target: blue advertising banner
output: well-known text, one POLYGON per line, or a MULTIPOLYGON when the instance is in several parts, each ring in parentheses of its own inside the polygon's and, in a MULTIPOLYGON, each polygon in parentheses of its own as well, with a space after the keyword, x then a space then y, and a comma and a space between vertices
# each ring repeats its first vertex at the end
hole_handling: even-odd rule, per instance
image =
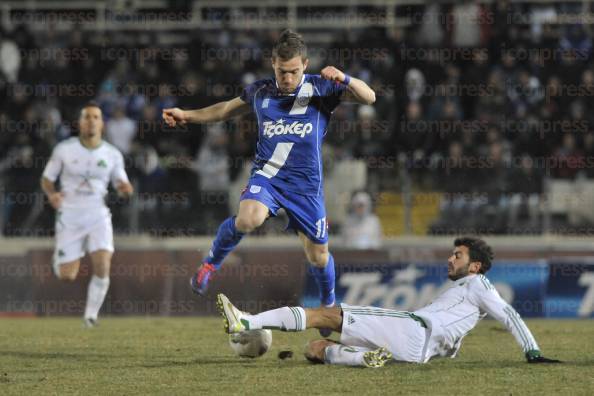
POLYGON ((550 265, 550 276, 548 280, 547 294, 545 299, 546 317, 575 317, 590 318, 594 317, 594 262, 586 262, 580 263, 573 260, 570 262, 552 262, 550 265))
MULTIPOLYGON (((413 264, 389 263, 337 266, 336 271, 336 294, 338 303, 343 302, 354 305, 371 305, 391 309, 412 311, 428 304, 440 293, 449 287, 447 276, 447 266, 441 263, 417 263, 413 264)), ((522 316, 529 317, 545 316, 544 303, 549 272, 548 264, 544 261, 499 261, 489 272, 487 276, 505 300, 514 306, 522 316)), ((308 276, 302 302, 305 307, 319 306, 318 288, 312 276, 308 276)))

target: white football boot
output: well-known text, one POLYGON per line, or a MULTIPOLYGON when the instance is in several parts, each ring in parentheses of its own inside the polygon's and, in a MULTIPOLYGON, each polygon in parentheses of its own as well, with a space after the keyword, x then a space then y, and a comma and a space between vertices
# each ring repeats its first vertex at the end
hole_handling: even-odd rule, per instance
POLYGON ((372 351, 365 352, 363 356, 363 362, 366 367, 373 368, 379 368, 384 366, 388 361, 392 360, 393 356, 391 352, 390 352, 384 347, 382 347, 372 351))
POLYGON ((245 313, 236 308, 225 295, 221 293, 217 295, 217 299, 216 304, 218 309, 220 313, 224 319, 224 327, 226 332, 230 334, 239 333, 244 331, 249 330, 249 323, 246 319, 242 319, 245 313))

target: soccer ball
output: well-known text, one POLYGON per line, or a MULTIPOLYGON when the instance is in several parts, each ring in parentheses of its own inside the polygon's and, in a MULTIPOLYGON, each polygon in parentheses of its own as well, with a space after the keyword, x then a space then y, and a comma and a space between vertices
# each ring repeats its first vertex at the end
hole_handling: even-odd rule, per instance
POLYGON ((229 344, 237 356, 241 357, 255 358, 263 355, 270 349, 272 342, 272 332, 269 330, 263 330, 260 329, 256 330, 250 330, 239 333, 229 335, 229 344))

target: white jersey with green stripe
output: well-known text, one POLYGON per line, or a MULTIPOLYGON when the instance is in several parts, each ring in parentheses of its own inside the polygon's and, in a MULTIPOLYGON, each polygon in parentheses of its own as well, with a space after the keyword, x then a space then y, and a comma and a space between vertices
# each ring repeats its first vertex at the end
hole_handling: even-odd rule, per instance
POLYGON ((44 169, 43 176, 54 183, 60 177, 61 190, 64 195, 62 209, 90 209, 101 208, 105 206, 104 198, 107 193, 108 184, 110 180, 114 186, 119 182, 129 182, 124 165, 124 158, 118 149, 104 141, 97 147, 93 149, 85 148, 77 137, 73 137, 59 143, 54 149, 50 159, 44 169))
POLYGON ((414 312, 418 316, 424 319, 430 329, 430 335, 426 349, 425 362, 435 356, 445 356, 454 357, 459 349, 464 336, 477 325, 478 321, 488 314, 503 324, 512 334, 525 352, 540 349, 530 331, 515 309, 503 300, 497 291, 485 276, 472 274, 453 282, 451 287, 441 294, 428 305, 414 312))

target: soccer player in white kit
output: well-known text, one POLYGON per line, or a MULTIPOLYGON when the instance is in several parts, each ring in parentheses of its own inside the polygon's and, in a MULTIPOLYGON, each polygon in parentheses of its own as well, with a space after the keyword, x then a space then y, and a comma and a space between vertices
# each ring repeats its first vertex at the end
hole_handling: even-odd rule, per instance
POLYGON ((111 259, 114 250, 111 214, 104 201, 110 180, 120 196, 129 196, 134 192, 125 171, 123 155, 113 146, 101 139, 104 125, 101 109, 96 104, 91 102, 82 108, 79 118, 79 136, 62 141, 55 147, 42 175, 41 185, 51 205, 56 211, 56 224, 55 228, 56 242, 53 263, 54 272, 59 279, 67 281, 74 281, 79 271, 80 259, 88 252, 92 260, 93 274, 89 284, 84 315, 84 326, 93 328, 97 323, 98 314, 109 288, 111 259), (61 189, 57 191, 55 183, 59 176, 61 189))
POLYGON ((390 360, 419 363, 425 363, 434 357, 455 357, 463 339, 487 313, 503 324, 511 332, 522 349, 529 363, 556 363, 560 361, 543 357, 533 336, 515 309, 503 300, 484 274, 489 270, 493 256, 492 249, 481 239, 468 237, 455 239, 453 252, 448 261, 448 278, 453 281, 450 287, 428 305, 418 310, 411 312, 343 304, 339 307, 306 309, 299 307, 284 307, 254 315, 241 312, 222 294, 218 294, 217 305, 225 320, 225 330, 230 333, 264 328, 285 331, 302 331, 308 328, 328 328, 341 333, 340 343, 325 339, 309 342, 305 357, 315 362, 356 366, 380 367, 390 360))

